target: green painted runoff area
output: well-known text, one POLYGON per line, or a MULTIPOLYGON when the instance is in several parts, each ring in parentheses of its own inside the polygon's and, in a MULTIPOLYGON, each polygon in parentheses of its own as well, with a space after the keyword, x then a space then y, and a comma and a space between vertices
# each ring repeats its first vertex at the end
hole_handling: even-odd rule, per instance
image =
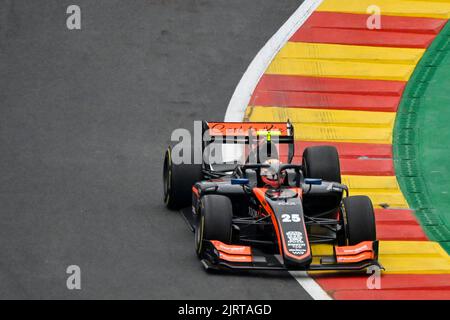
POLYGON ((394 134, 394 159, 397 176, 401 187, 409 204, 414 210, 430 240, 437 241, 450 253, 450 22, 445 27, 426 52, 416 69, 406 88, 398 111, 394 134))

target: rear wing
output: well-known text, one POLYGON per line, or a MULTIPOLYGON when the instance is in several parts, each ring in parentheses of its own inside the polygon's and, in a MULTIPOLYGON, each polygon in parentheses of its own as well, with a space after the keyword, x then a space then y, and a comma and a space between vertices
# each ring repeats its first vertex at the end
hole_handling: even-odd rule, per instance
POLYGON ((275 140, 277 144, 288 144, 288 162, 291 163, 295 152, 294 133, 294 127, 289 120, 286 122, 212 122, 202 121, 202 151, 211 143, 218 141, 224 144, 247 144, 254 143, 258 145, 263 141, 271 142, 275 140))

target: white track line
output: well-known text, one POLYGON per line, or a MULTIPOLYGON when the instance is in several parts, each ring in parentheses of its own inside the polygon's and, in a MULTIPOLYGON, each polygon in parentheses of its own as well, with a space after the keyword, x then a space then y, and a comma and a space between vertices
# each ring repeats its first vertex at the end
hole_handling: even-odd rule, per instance
MULTIPOLYGON (((247 69, 236 88, 227 108, 225 119, 226 122, 239 122, 244 119, 245 111, 250 101, 252 94, 265 71, 278 52, 309 17, 322 2, 324 0, 305 0, 302 4, 274 35, 270 39, 255 57, 247 69)), ((290 273, 310 296, 316 300, 331 300, 331 298, 306 272, 296 271, 290 271, 290 273)))
POLYGON ((310 296, 315 300, 332 300, 332 298, 328 295, 326 291, 323 290, 317 282, 304 271, 289 271, 289 272, 297 281, 310 296))
POLYGON ((302 4, 283 25, 269 40, 261 50, 257 54, 247 69, 236 88, 227 108, 225 116, 225 122, 231 122, 235 121, 239 122, 243 120, 245 114, 245 110, 249 103, 253 92, 262 76, 275 56, 292 36, 303 24, 315 10, 324 0, 305 0, 302 4))

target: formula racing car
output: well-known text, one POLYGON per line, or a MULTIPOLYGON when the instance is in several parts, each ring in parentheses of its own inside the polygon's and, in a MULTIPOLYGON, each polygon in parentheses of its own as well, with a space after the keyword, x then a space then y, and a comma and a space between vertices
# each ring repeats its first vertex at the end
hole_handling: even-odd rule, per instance
POLYGON ((171 209, 192 208, 186 211, 195 233, 195 250, 206 270, 360 270, 373 266, 382 267, 378 261, 378 248, 373 205, 367 196, 349 196, 349 188, 341 183, 340 164, 337 149, 331 146, 316 146, 306 148, 303 153, 301 163, 293 163, 295 151, 294 128, 291 123, 227 123, 202 121, 201 163, 180 163, 175 160, 174 148, 169 147, 165 154, 163 174, 165 205, 171 209))

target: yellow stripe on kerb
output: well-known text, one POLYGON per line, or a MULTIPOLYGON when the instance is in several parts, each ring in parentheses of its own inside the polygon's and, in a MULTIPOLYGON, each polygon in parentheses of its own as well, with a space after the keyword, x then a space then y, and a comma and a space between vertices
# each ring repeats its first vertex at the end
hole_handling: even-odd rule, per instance
POLYGON ((280 50, 275 59, 302 59, 325 60, 344 60, 348 62, 384 63, 389 64, 399 64, 416 65, 424 54, 425 49, 383 47, 346 45, 334 44, 310 43, 298 42, 289 42, 280 50))
POLYGON ((379 189, 399 190, 399 186, 397 180, 395 176, 369 176, 343 175, 342 178, 343 183, 347 185, 351 190, 356 189, 379 189))
POLYGON ((289 42, 278 54, 266 71, 267 74, 292 75, 319 77, 344 78, 385 80, 408 81, 417 63, 424 53, 424 49, 387 48, 324 44, 298 43, 293 43, 289 42))
MULTIPOLYGON (((427 241, 380 241, 379 254, 379 260, 385 269, 384 273, 391 274, 436 274, 441 273, 450 274, 450 258, 438 243, 427 241)), ((312 245, 312 254, 317 257, 331 255, 334 253, 331 245, 312 245)))
POLYGON ((333 110, 319 109, 285 108, 265 107, 248 107, 246 111, 246 118, 250 121, 286 121, 288 118, 294 124, 295 130, 295 139, 306 141, 321 141, 344 142, 382 144, 392 144, 392 135, 395 118, 395 113, 333 110))
POLYGON ((379 6, 382 15, 406 16, 437 18, 445 19, 450 18, 450 1, 446 0, 426 0, 420 1, 416 0, 410 1, 412 0, 326 0, 318 7, 317 11, 345 12, 349 13, 366 14, 369 7, 372 6, 379 6))
POLYGON ((284 75, 294 75, 316 77, 341 78, 379 80, 408 81, 413 71, 414 67, 409 65, 398 65, 378 63, 360 63, 345 61, 315 60, 289 59, 275 59, 270 65, 266 72, 267 74, 284 75))
POLYGON ((332 126, 302 124, 294 123, 295 131, 295 139, 305 141, 319 141, 342 142, 362 143, 383 144, 392 144, 392 130, 387 128, 368 128, 354 127, 332 126))
POLYGON ((344 175, 341 182, 349 187, 350 196, 359 195, 367 195, 371 200, 375 208, 389 207, 390 208, 408 208, 407 202, 400 189, 395 176, 358 176, 344 175))
POLYGON ((395 122, 396 113, 392 112, 378 112, 356 111, 321 109, 297 108, 266 107, 256 106, 253 107, 249 106, 246 111, 246 118, 251 122, 269 121, 270 122, 284 122, 288 120, 297 124, 304 124, 328 126, 336 126, 357 127, 380 128, 392 129, 395 122))

